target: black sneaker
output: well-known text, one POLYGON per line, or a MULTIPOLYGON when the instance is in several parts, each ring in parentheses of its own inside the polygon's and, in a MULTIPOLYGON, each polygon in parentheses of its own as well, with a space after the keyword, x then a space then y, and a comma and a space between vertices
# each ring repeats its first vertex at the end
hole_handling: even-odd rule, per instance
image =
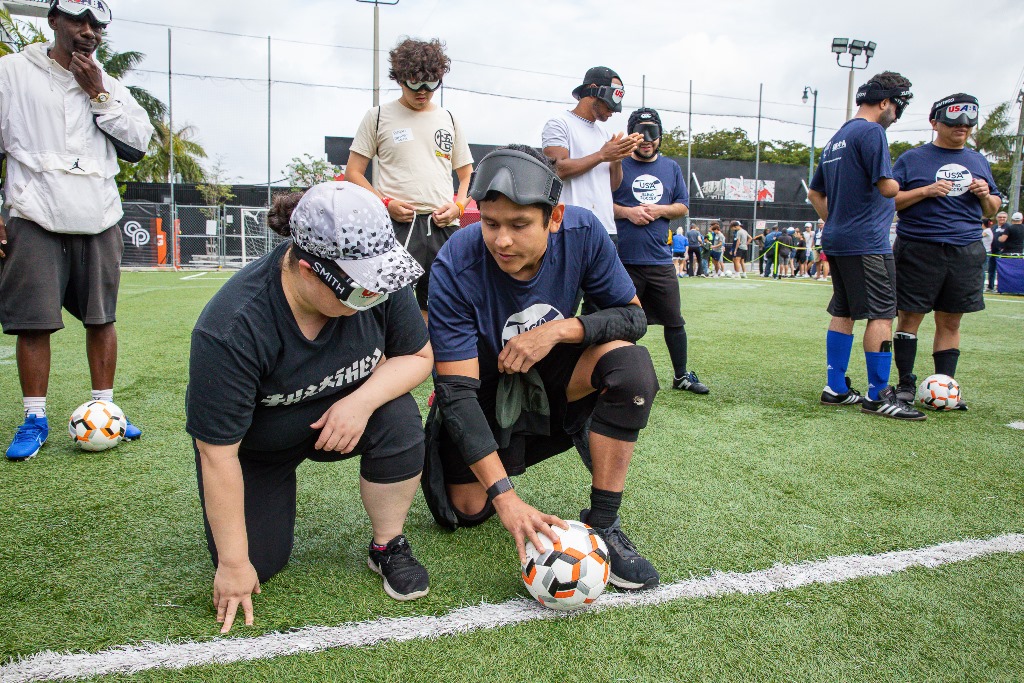
POLYGON ((865 399, 857 390, 852 387, 849 377, 845 377, 847 388, 846 393, 838 394, 829 387, 824 387, 820 400, 821 404, 826 405, 858 405, 863 403, 865 399))
MULTIPOLYGON (((638 553, 634 544, 621 529, 620 520, 617 516, 612 525, 606 528, 593 527, 608 546, 610 566, 609 583, 620 589, 627 590, 645 590, 659 586, 660 578, 658 573, 650 562, 638 553)), ((583 509, 581 513, 580 520, 587 524, 589 509, 583 509)))
POLYGON ((386 593, 393 598, 400 601, 409 601, 425 596, 429 591, 429 579, 427 571, 412 554, 411 549, 405 536, 399 535, 389 541, 384 550, 376 550, 371 542, 369 549, 368 565, 370 569, 383 577, 383 586, 386 593))
POLYGON ((701 383, 695 372, 691 371, 681 378, 674 378, 672 385, 674 389, 691 391, 696 394, 708 394, 710 389, 701 383))
POLYGON ((917 384, 917 376, 911 373, 900 377, 898 385, 896 388, 896 396, 905 403, 912 406, 916 400, 917 384))
POLYGON ((968 407, 966 403, 960 398, 957 405, 951 410, 964 411, 968 411, 968 407))
POLYGON ((922 421, 926 419, 925 415, 898 398, 894 387, 888 386, 879 393, 879 399, 875 401, 865 398, 861 407, 861 412, 900 420, 917 421, 922 421))

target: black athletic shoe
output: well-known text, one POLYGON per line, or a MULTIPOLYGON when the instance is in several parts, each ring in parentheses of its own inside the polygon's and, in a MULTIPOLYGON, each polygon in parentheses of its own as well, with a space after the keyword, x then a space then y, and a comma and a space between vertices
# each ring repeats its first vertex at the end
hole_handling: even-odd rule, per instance
POLYGON ((429 591, 429 579, 427 571, 412 554, 411 549, 405 536, 399 535, 389 541, 384 550, 376 550, 371 542, 369 549, 368 565, 370 569, 383 577, 383 588, 390 597, 400 601, 409 601, 425 596, 429 591))
POLYGON ((859 405, 863 403, 865 399, 857 390, 852 387, 849 377, 845 377, 847 388, 846 393, 838 394, 830 389, 828 386, 824 387, 820 400, 821 404, 826 405, 859 405))
POLYGON ((896 388, 896 396, 902 401, 912 406, 916 400, 917 384, 917 376, 911 373, 900 377, 898 386, 896 388))
MULTIPOLYGON (((614 523, 606 528, 592 527, 605 542, 609 549, 610 573, 608 582, 621 590, 644 590, 656 587, 660 582, 659 574, 648 560, 639 554, 634 544, 621 529, 620 520, 617 516, 614 523)), ((589 509, 583 509, 581 513, 580 520, 587 524, 589 509)))
POLYGON ((922 421, 926 419, 925 415, 898 398, 894 387, 888 386, 879 393, 879 399, 874 401, 865 398, 861 407, 861 412, 900 420, 915 421, 922 421))
POLYGON ((951 410, 964 411, 968 411, 968 407, 966 403, 960 398, 957 405, 951 410))
POLYGON ((690 391, 696 394, 708 394, 709 390, 707 386, 701 383, 695 372, 691 371, 681 378, 674 378, 672 385, 674 389, 690 391))

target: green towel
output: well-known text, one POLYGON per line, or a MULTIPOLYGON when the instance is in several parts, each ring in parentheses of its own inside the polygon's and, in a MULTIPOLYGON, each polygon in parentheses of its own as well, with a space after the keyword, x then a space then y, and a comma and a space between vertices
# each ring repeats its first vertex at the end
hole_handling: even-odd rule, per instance
POLYGON ((535 368, 531 368, 527 373, 501 374, 498 385, 496 405, 496 416, 499 427, 503 430, 507 430, 514 426, 524 412, 530 413, 546 418, 550 418, 550 407, 542 379, 535 368))

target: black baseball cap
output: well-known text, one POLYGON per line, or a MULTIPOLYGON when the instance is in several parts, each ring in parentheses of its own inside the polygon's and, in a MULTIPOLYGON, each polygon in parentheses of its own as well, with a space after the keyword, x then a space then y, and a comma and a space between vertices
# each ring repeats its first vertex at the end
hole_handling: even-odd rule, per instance
POLYGON ((601 66, 598 66, 589 68, 584 77, 582 84, 576 87, 572 92, 573 95, 577 100, 581 98, 580 92, 592 84, 599 86, 611 86, 614 78, 621 82, 621 77, 613 70, 607 67, 601 66))

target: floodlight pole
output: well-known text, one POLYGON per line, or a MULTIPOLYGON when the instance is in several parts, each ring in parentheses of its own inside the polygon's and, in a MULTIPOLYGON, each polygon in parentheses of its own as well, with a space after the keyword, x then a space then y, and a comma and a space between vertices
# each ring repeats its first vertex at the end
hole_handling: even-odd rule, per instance
POLYGON ((812 130, 811 145, 809 157, 808 187, 813 179, 814 167, 814 161, 816 154, 815 140, 816 126, 816 111, 818 94, 818 90, 814 89, 809 86, 805 86, 802 99, 805 104, 807 102, 809 94, 813 95, 812 122, 812 130))
POLYGON ((874 53, 877 46, 874 41, 850 40, 843 38, 835 38, 833 42, 832 51, 836 56, 836 62, 841 68, 849 68, 847 110, 847 121, 853 118, 854 94, 854 70, 866 69, 874 53), (863 66, 856 66, 856 58, 862 55, 866 58, 863 66), (841 61, 841 56, 848 53, 851 61, 845 66, 841 61))
POLYGON ((1019 200, 1021 187, 1022 167, 1022 150, 1022 143, 1024 143, 1024 90, 1020 90, 1016 102, 1021 104, 1021 112, 1019 113, 1018 128, 1013 149, 1012 179, 1010 189, 1010 213, 1013 214, 1019 211, 1019 200))
POLYGON ((373 107, 379 106, 380 79, 379 66, 379 5, 397 5, 400 0, 357 0, 357 2, 370 3, 374 4, 374 25, 373 70, 373 107))

